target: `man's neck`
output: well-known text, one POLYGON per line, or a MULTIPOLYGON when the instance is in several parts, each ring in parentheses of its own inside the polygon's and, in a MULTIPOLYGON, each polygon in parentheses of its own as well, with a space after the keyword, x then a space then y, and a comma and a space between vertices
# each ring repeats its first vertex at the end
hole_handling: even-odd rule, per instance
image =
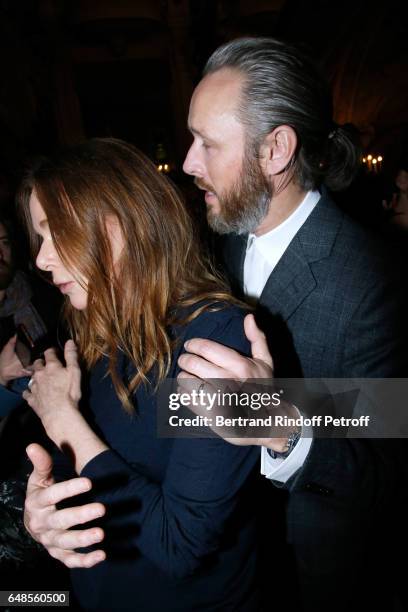
POLYGON ((269 210, 266 216, 258 227, 254 232, 256 236, 260 236, 268 232, 277 227, 282 223, 295 211, 305 198, 307 192, 291 182, 281 193, 272 196, 269 207, 269 210))

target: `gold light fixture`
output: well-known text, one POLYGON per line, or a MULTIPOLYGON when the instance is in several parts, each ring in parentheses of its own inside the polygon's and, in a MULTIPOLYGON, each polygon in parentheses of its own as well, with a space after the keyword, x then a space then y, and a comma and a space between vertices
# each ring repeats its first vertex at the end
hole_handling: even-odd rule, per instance
POLYGON ((169 161, 167 157, 167 153, 163 143, 157 143, 155 154, 156 166, 158 171, 165 174, 169 173, 171 169, 169 161))
POLYGON ((368 154, 368 155, 362 158, 362 162, 366 167, 369 173, 370 172, 379 173, 382 169, 383 156, 381 155, 374 156, 373 154, 368 154))

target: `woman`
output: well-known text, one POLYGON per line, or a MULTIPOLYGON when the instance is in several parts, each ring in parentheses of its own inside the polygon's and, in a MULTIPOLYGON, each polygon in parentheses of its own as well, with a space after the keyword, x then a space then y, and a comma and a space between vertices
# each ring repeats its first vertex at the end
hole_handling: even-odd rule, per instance
MULTIPOLYGON (((35 372, 24 397, 39 416, 50 439, 72 457, 76 473, 93 481, 87 501, 106 513, 97 529, 86 529, 82 540, 78 531, 67 529, 67 511, 54 508, 62 484, 53 485, 52 525, 44 519, 35 502, 50 479, 29 483, 25 522, 31 534, 45 545, 51 554, 71 567, 75 592, 83 609, 94 610, 256 610, 254 533, 251 508, 244 490, 258 456, 257 450, 230 445, 219 439, 173 439, 156 437, 157 385, 167 377, 177 377, 177 360, 188 337, 211 338, 247 354, 249 348, 243 334, 243 313, 233 302, 221 281, 209 271, 196 247, 190 221, 177 192, 144 156, 129 145, 114 139, 94 139, 38 164, 24 180, 18 199, 25 218, 38 267, 49 274, 66 298, 66 316, 75 341, 65 344, 65 367, 52 349, 45 352, 45 362, 34 363, 35 372), (88 389, 82 392, 76 347, 84 370, 89 371, 88 389), (78 542, 95 547, 77 552, 78 542)), ((30 452, 35 464, 49 461, 38 447, 30 452)))

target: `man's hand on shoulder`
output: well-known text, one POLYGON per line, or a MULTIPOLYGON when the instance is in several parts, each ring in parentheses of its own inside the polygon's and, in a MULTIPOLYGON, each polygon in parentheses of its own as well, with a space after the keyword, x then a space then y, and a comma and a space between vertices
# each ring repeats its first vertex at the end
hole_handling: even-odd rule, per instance
POLYGON ((186 353, 180 356, 178 363, 182 370, 179 377, 191 378, 196 377, 201 379, 224 378, 245 380, 254 378, 273 378, 273 360, 268 348, 265 335, 257 326, 253 314, 245 316, 244 324, 245 334, 251 345, 252 358, 242 356, 236 351, 211 340, 197 338, 189 340, 185 344, 186 353))
MULTIPOLYGON (((257 326, 253 314, 245 316, 244 324, 245 334, 251 345, 251 351, 252 357, 244 357, 234 350, 211 340, 195 338, 188 341, 185 345, 186 352, 179 357, 178 364, 182 370, 178 377, 180 389, 188 393, 201 390, 216 391, 211 384, 211 379, 228 379, 229 383, 228 391, 231 391, 231 381, 238 381, 242 383, 247 380, 266 379, 271 380, 273 376, 273 360, 268 348, 265 335, 257 326)), ((284 451, 287 445, 288 438, 286 434, 282 437, 253 437, 250 433, 251 429, 247 430, 248 435, 240 437, 240 432, 245 433, 245 426, 232 427, 233 437, 230 437, 231 428, 212 426, 213 431, 232 444, 244 446, 253 445, 268 447, 278 452, 284 451)), ((207 408, 205 404, 191 406, 191 411, 200 416, 208 416, 207 408)), ((232 418, 238 415, 236 408, 217 406, 218 411, 232 418)), ((296 414, 296 409, 289 405, 282 405, 280 411, 291 415, 296 414)))

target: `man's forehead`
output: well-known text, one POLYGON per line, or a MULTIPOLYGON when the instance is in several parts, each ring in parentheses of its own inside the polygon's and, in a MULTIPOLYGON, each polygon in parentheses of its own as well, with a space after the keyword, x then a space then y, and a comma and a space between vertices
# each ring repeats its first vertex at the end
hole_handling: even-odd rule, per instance
POLYGON ((190 129, 193 133, 197 132, 203 135, 208 130, 212 124, 218 123, 232 117, 237 117, 237 108, 240 100, 240 96, 242 85, 242 78, 238 72, 230 69, 223 69, 205 76, 195 89, 191 103, 188 124, 190 129))
POLYGON ((205 76, 196 87, 192 97, 192 106, 199 110, 203 107, 214 109, 227 109, 231 111, 235 110, 239 102, 243 81, 242 77, 237 71, 229 69, 223 69, 205 76))

